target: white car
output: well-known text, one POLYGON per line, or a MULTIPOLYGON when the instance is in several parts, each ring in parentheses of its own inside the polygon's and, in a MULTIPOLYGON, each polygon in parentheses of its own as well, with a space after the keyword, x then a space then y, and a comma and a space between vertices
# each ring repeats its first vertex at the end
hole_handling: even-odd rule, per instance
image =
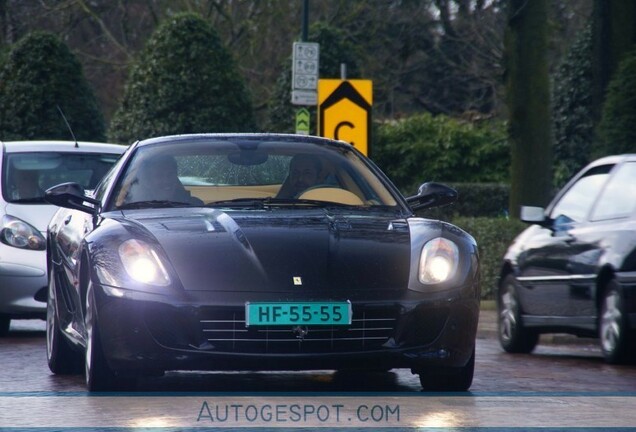
POLYGON ((46 312, 47 279, 46 268, 46 226, 58 207, 45 202, 43 198, 45 189, 64 182, 77 182, 87 189, 92 189, 125 150, 127 146, 100 143, 55 141, 38 141, 26 141, 0 142, 0 337, 7 334, 11 319, 45 318, 46 312))

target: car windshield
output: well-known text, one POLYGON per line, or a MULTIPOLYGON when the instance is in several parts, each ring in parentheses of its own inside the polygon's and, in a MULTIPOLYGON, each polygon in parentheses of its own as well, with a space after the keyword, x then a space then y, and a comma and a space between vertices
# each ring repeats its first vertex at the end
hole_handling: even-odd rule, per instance
POLYGON ((323 205, 364 207, 397 205, 396 199, 384 183, 358 154, 343 146, 318 145, 314 143, 249 139, 211 139, 205 140, 199 139, 191 141, 139 146, 116 184, 112 208, 122 209, 133 208, 195 206, 257 208, 268 206, 310 206, 323 205))
POLYGON ((5 201, 12 203, 44 203, 44 190, 58 184, 68 182, 76 182, 86 189, 93 189, 103 176, 118 158, 119 154, 47 152, 26 152, 22 153, 8 153, 4 159, 2 170, 2 193, 5 201))

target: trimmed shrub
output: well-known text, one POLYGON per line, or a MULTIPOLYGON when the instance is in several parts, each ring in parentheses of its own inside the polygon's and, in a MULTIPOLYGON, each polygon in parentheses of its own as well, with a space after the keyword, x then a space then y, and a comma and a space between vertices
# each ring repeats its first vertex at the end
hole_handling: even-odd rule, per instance
POLYGON ((372 157, 377 164, 394 182, 405 195, 413 195, 420 184, 429 181, 435 181, 447 183, 470 182, 509 182, 510 153, 505 124, 494 120, 471 122, 454 119, 443 115, 433 116, 426 113, 394 122, 379 124, 374 131, 372 157))
POLYGON ((163 23, 149 39, 138 60, 131 68, 130 76, 125 88, 123 100, 112 121, 109 136, 114 140, 125 142, 161 135, 191 133, 249 131, 255 128, 250 95, 229 52, 222 44, 217 32, 200 16, 187 13, 177 15, 163 23))
POLYGON ((58 108, 62 110, 78 140, 97 141, 105 141, 105 127, 103 117, 93 92, 83 74, 82 66, 66 45, 54 35, 42 32, 34 32, 21 39, 4 58, 0 74, 0 139, 13 140, 56 139, 71 140, 72 136, 58 108))
POLYGON ((500 272, 503 258, 507 249, 516 236, 528 225, 515 219, 497 218, 488 218, 456 217, 451 222, 471 234, 477 242, 480 259, 481 277, 481 297, 485 300, 493 300, 497 282, 500 272))
POLYGON ((447 183, 447 185, 455 189, 458 193, 458 198, 456 202, 451 205, 444 207, 421 210, 417 213, 424 217, 447 220, 457 217, 507 217, 508 213, 508 203, 510 191, 509 185, 498 183, 447 183))
POLYGON ((596 157, 612 154, 631 153, 636 151, 636 107, 636 51, 631 53, 622 60, 614 77, 609 83, 601 120, 598 127, 598 131, 601 142, 595 153, 596 157))

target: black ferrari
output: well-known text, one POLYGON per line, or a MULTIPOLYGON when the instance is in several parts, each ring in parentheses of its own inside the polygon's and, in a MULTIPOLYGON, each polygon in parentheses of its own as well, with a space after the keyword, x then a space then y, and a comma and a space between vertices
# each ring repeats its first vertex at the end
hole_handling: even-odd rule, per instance
POLYGON ((122 389, 138 378, 182 370, 334 370, 410 368, 419 377, 424 390, 465 391, 472 384, 480 294, 477 247, 473 238, 457 227, 441 221, 415 217, 414 210, 453 203, 457 196, 454 190, 438 183, 424 183, 416 195, 405 199, 374 164, 349 144, 316 137, 266 134, 203 134, 161 137, 133 143, 93 192, 71 183, 56 186, 46 191, 47 201, 62 207, 50 222, 47 241, 48 266, 47 359, 52 373, 84 372, 89 391, 122 389))

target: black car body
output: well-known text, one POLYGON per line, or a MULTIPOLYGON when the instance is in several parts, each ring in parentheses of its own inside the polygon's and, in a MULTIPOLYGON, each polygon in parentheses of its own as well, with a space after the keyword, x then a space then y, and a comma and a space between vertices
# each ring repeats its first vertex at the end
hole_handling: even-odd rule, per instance
POLYGON ((522 219, 533 224, 517 237, 505 255, 498 291, 499 325, 499 337, 504 350, 511 352, 531 352, 537 344, 539 334, 562 332, 588 337, 599 337, 601 348, 606 360, 612 363, 631 361, 636 354, 636 229, 636 155, 623 155, 602 158, 585 167, 562 189, 546 209, 531 207, 522 208, 522 219))
POLYGON ((84 358, 88 389, 103 390, 142 375, 162 374, 165 370, 269 370, 410 368, 420 376, 423 387, 433 390, 467 390, 473 378, 475 340, 479 310, 479 269, 476 243, 470 235, 449 223, 415 217, 412 209, 451 203, 457 193, 441 184, 424 184, 418 195, 405 200, 379 169, 350 145, 321 138, 292 135, 248 134, 228 135, 202 134, 158 138, 134 143, 90 196, 73 184, 60 185, 47 191, 47 200, 63 207, 49 224, 49 297, 47 320, 47 355, 50 369, 56 373, 73 371, 84 358), (160 154, 177 160, 179 180, 185 187, 178 200, 128 200, 145 162, 160 154), (298 154, 317 156, 321 161, 320 183, 299 196, 277 197, 290 181, 285 178, 291 160, 298 154))

